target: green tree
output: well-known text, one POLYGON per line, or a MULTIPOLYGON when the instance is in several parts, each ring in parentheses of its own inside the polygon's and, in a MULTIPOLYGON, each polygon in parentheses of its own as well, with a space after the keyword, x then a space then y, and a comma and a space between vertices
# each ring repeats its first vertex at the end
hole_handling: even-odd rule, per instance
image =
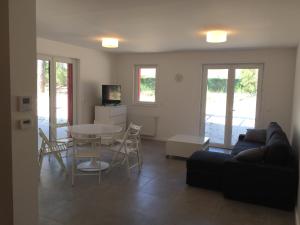
POLYGON ((242 93, 247 93, 252 94, 256 93, 257 89, 257 75, 256 69, 245 69, 241 70, 241 75, 239 83, 239 88, 242 93))
POLYGON ((225 93, 226 91, 227 83, 227 79, 213 78, 209 78, 207 82, 208 82, 208 91, 212 92, 225 93))
POLYGON ((62 86, 66 86, 67 84, 67 68, 65 63, 57 63, 56 66, 56 81, 57 85, 62 86))
POLYGON ((45 88, 49 82, 49 63, 50 62, 42 60, 42 70, 40 74, 40 89, 43 94, 45 92, 45 88))
POLYGON ((154 92, 155 88, 155 78, 142 78, 141 81, 141 90, 146 91, 151 91, 153 90, 154 92))

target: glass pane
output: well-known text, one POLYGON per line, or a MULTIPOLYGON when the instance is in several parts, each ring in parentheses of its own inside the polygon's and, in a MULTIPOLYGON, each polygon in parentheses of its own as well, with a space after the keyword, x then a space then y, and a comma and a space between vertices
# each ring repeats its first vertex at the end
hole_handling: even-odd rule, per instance
MULTIPOLYGON (((65 124, 69 123, 68 122, 68 64, 66 63, 57 62, 56 65, 56 125, 65 124)), ((63 126, 65 127, 57 128, 56 131, 56 138, 58 139, 67 137, 67 126, 63 126)))
MULTIPOLYGON (((49 79, 50 77, 49 72, 49 68, 50 62, 45 60, 37 60, 37 107, 38 123, 38 127, 42 129, 47 137, 49 138, 49 129, 50 125, 49 110, 49 94, 50 96, 49 89, 49 79)), ((38 145, 40 148, 41 140, 41 139, 38 135, 38 145)))
POLYGON ((224 144, 225 130, 226 112, 227 90, 228 73, 228 69, 208 69, 207 85, 206 102, 205 126, 205 136, 209 137, 211 143, 224 144))
POLYGON ((140 68, 139 71, 138 93, 139 101, 142 102, 155 102, 155 98, 156 74, 156 68, 140 68))
POLYGON ((233 145, 237 142, 239 134, 246 133, 247 128, 254 128, 255 126, 256 111, 257 93, 257 86, 259 69, 236 69, 235 72, 234 97, 233 109, 232 130, 232 137, 231 144, 233 145))

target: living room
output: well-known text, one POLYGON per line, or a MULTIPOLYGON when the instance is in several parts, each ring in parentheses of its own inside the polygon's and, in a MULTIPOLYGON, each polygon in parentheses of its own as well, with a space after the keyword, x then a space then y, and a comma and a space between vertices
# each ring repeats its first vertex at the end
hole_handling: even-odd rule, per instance
MULTIPOLYGON (((300 4, 296 1, 283 2, 263 1, 252 2, 192 1, 187 2, 177 1, 152 2, 138 1, 96 1, 85 3, 78 1, 49 1, 40 0, 21 3, 9 0, 10 9, 8 21, 10 34, 8 54, 12 57, 2 61, 9 65, 9 80, 3 81, 3 97, 12 96, 3 125, 10 134, 3 134, 4 139, 13 140, 7 147, 6 163, 3 163, 3 171, 9 167, 13 168, 10 177, 4 174, 8 180, 13 180, 13 188, 8 185, 7 202, 13 203, 3 211, 9 218, 7 224, 147 224, 299 224, 296 195, 288 196, 289 210, 283 209, 286 195, 279 190, 278 198, 270 195, 275 202, 244 200, 224 197, 222 191, 207 187, 200 182, 217 182, 220 171, 215 172, 218 165, 209 167, 219 159, 214 158, 210 161, 201 161, 204 170, 214 169, 212 175, 203 174, 196 186, 186 180, 189 154, 185 157, 166 157, 169 140, 178 135, 189 137, 208 137, 210 145, 207 152, 198 147, 200 152, 230 153, 242 133, 246 134, 248 129, 265 130, 267 136, 271 121, 280 125, 294 151, 298 151, 300 122, 299 115, 299 71, 300 65, 299 48, 300 32, 296 28, 300 13, 300 4), (105 170, 98 179, 93 176, 76 177, 72 186, 73 147, 69 147, 68 154, 62 156, 63 170, 59 161, 45 154, 42 167, 37 166, 36 153, 43 141, 34 127, 44 128, 41 122, 42 116, 47 139, 51 136, 51 123, 61 112, 71 134, 77 125, 96 124, 95 106, 100 106, 103 95, 103 85, 119 85, 121 103, 126 109, 125 131, 131 122, 141 126, 143 163, 133 170, 128 178, 124 161, 120 167, 105 170), (238 73, 256 71, 249 101, 235 101, 238 95, 245 94, 241 82, 238 73), (145 75, 153 80, 150 100, 141 101, 142 69, 155 69, 155 76, 145 75), (208 31, 226 31, 226 41, 221 43, 207 43, 208 31), (102 41, 108 37, 118 40, 118 48, 104 48, 102 41), (31 111, 20 110, 23 106, 18 103, 21 95, 25 106, 27 100, 33 100, 31 111), (59 77, 58 67, 52 65, 61 65, 65 73, 59 77), (215 84, 218 96, 209 96, 212 92, 215 84), (57 97, 62 93, 67 93, 64 97, 68 103, 57 97), (225 75, 215 74, 215 70, 226 71, 225 75), (210 107, 210 97, 216 102, 214 107, 210 107), (12 119, 14 126, 7 124, 7 117, 12 119), (12 89, 4 92, 7 81, 12 89), (48 66, 42 74, 39 65, 48 66), (38 83, 43 75, 47 84, 38 83), (68 86, 71 76, 73 87, 68 86), (23 27, 27 27, 29 32, 24 32, 23 27), (39 94, 43 88, 43 99, 39 94), (33 125, 28 125, 28 118, 33 125)), ((101 142, 100 150, 104 161, 112 162, 113 154, 107 150, 110 146, 101 142)), ((294 190, 298 185, 298 168, 294 179, 286 190, 294 190)), ((255 198, 269 193, 255 189, 255 198)), ((283 183, 274 183, 276 191, 283 183)), ((179 146, 180 151, 184 151, 185 147, 179 146)), ((245 195, 251 196, 251 189, 245 195)))

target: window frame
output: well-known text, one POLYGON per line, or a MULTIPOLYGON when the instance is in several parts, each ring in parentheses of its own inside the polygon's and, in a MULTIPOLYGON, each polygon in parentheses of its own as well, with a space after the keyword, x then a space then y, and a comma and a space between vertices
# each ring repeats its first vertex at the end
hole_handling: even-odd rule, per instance
POLYGON ((134 103, 135 105, 154 106, 158 104, 158 65, 156 64, 137 64, 139 65, 134 65, 134 103), (155 86, 155 102, 147 102, 141 101, 140 102, 138 92, 139 94, 138 88, 139 90, 139 70, 142 68, 154 68, 156 69, 155 86))

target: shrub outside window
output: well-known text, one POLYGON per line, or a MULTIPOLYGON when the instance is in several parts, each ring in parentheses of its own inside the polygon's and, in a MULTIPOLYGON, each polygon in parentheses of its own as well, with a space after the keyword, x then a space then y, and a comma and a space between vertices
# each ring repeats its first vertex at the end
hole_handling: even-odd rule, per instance
POLYGON ((136 75, 135 73, 136 81, 136 89, 135 94, 136 92, 136 98, 135 98, 137 103, 155 103, 156 101, 156 92, 157 74, 157 70, 156 66, 137 66, 136 69, 136 75))

